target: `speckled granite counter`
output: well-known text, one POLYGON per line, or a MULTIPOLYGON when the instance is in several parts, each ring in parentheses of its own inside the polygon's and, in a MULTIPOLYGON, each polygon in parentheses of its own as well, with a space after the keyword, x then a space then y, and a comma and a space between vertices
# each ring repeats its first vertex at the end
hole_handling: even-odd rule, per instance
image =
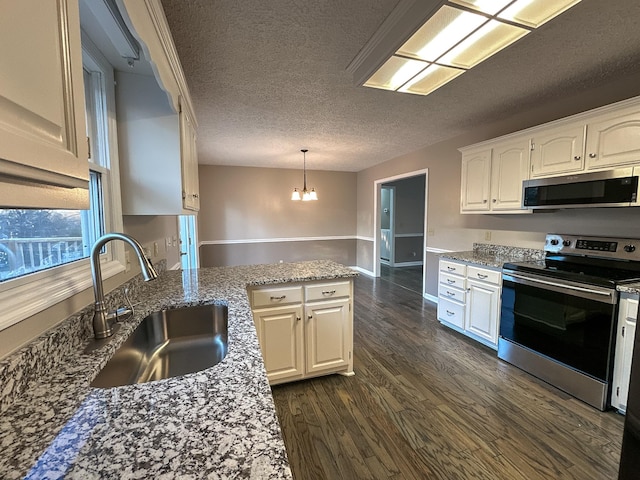
POLYGON ((621 292, 635 294, 640 294, 640 283, 632 283, 634 284, 621 285, 617 285, 617 290, 621 292))
POLYGON ((246 295, 246 285, 254 285, 350 277, 358 275, 353 270, 332 262, 309 262, 163 272, 158 280, 144 284, 133 302, 139 302, 134 318, 126 320, 107 346, 89 355, 82 353, 87 341, 87 318, 78 316, 72 325, 80 324, 84 339, 75 343, 70 333, 71 318, 59 327, 60 332, 50 332, 0 363, 1 394, 7 397, 22 383, 27 385, 9 403, 5 402, 0 420, 0 478, 63 478, 84 479, 127 478, 213 478, 287 479, 291 474, 246 295), (229 310, 229 352, 221 363, 204 371, 160 381, 108 389, 94 389, 88 385, 117 348, 148 313, 164 308, 209 303, 227 303, 229 310), (17 366, 38 354, 38 348, 49 348, 64 337, 74 347, 39 353, 63 357, 48 363, 48 370, 40 373, 38 382, 26 381, 28 374, 17 366))
POLYGON ((473 250, 469 251, 441 253, 438 257, 470 263, 491 268, 502 268, 503 264, 509 262, 536 261, 541 261, 544 257, 544 251, 533 249, 474 243, 473 250))

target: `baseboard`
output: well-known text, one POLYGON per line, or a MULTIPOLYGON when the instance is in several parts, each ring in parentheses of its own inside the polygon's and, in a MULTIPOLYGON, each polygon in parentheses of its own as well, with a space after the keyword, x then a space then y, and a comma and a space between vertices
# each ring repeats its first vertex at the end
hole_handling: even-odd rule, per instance
POLYGON ((350 266, 349 268, 353 269, 363 274, 372 278, 375 278, 374 273, 370 271, 358 266, 350 266))
POLYGON ((424 292, 423 297, 424 299, 433 303, 437 305, 438 303, 438 297, 425 293, 424 292))
POLYGON ((392 265, 393 267, 397 268, 413 266, 422 266, 424 262, 420 261, 414 261, 412 262, 397 262, 392 265))

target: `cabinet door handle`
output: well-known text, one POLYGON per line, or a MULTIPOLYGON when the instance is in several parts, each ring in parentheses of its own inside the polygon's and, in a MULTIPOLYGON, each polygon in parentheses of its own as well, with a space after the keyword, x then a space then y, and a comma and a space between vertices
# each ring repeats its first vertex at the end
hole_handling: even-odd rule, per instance
POLYGON ((598 155, 594 153, 590 153, 589 156, 591 158, 596 158, 597 156, 598 155))
POLYGON ((308 318, 310 321, 313 317, 313 315, 311 314, 310 315, 309 313, 308 318))
POLYGON ((336 290, 332 290, 328 291, 322 291, 322 295, 332 295, 336 293, 336 290))
POLYGON ((581 158, 581 156, 574 156, 574 160, 577 161, 579 161, 581 158))
POLYGON ((487 199, 483 199, 483 203, 487 203, 487 199))
POLYGON ((301 317, 296 317, 296 321, 299 321, 297 322, 301 321, 301 317))
POLYGON ((283 295, 279 296, 271 296, 270 299, 272 301, 278 301, 282 300, 286 298, 286 295, 283 295))
POLYGON ((494 203, 498 202, 496 201, 498 200, 494 198, 492 201, 494 203))
POLYGON ((478 278, 483 279, 485 279, 489 276, 485 274, 481 274, 479 273, 477 274, 478 278))

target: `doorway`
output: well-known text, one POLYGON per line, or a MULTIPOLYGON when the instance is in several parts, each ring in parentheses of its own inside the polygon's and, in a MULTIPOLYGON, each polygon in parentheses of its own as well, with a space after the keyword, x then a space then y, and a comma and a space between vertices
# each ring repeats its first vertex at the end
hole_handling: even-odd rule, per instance
POLYGON ((374 275, 383 279, 417 292, 424 296, 425 292, 426 264, 427 202, 428 169, 424 169, 375 181, 374 196, 374 275))
POLYGON ((198 268, 199 264, 197 242, 196 215, 179 215, 180 249, 180 258, 181 268, 184 270, 198 268))

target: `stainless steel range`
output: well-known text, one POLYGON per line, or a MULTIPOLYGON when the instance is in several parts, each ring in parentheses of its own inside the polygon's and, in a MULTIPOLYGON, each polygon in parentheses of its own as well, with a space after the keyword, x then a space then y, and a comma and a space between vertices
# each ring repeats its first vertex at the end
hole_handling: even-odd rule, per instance
POLYGON ((550 234, 546 237, 544 261, 536 262, 507 263, 503 269, 502 305, 498 346, 498 357, 511 363, 601 410, 605 410, 610 404, 610 384, 613 367, 613 357, 618 308, 617 285, 640 281, 640 239, 611 238, 550 234))

